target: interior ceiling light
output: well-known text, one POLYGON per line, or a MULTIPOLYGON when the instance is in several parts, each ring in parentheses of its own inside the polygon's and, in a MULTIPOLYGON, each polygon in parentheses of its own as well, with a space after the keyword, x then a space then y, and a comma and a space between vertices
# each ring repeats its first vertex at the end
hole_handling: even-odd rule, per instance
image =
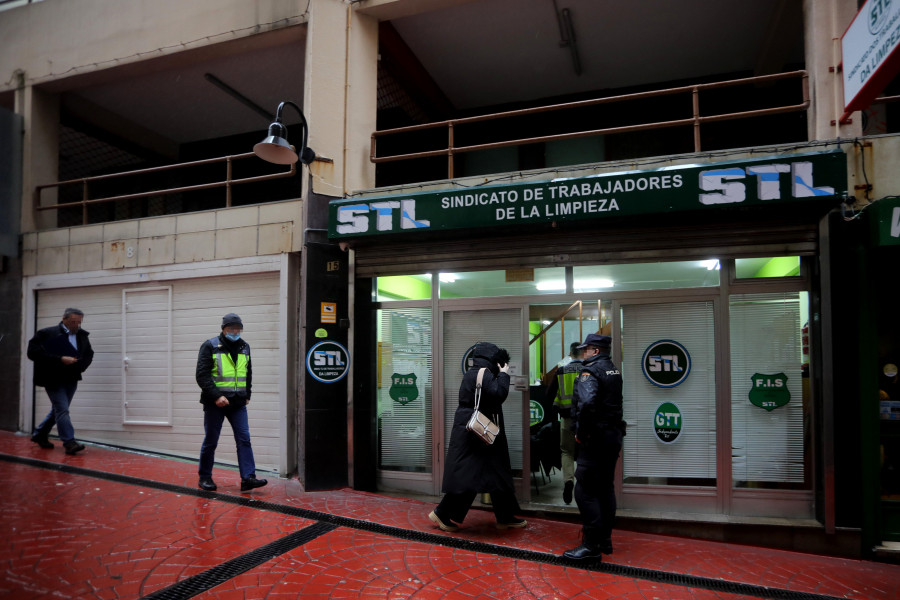
POLYGON ((718 259, 709 259, 711 260, 700 261, 700 264, 708 270, 720 270, 720 264, 718 259))
MULTIPOLYGON (((602 289, 606 289, 614 287, 614 281, 609 279, 595 279, 591 280, 576 280, 574 283, 574 291, 590 291, 602 289)), ((549 280, 536 283, 536 289, 543 291, 550 291, 557 290, 566 291, 565 280, 549 280)))
POLYGON ((451 283, 455 282, 458 278, 456 274, 450 273, 439 273, 439 281, 446 283, 451 283))
POLYGON ((614 287, 614 281, 607 279, 597 279, 593 280, 576 280, 574 283, 574 289, 576 292, 587 291, 593 291, 602 289, 606 289, 614 287))

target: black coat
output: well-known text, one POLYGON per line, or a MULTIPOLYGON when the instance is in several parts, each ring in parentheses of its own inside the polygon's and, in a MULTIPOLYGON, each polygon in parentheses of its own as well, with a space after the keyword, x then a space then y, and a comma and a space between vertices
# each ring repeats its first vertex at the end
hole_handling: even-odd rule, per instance
POLYGON ((28 344, 27 353, 28 358, 34 362, 34 370, 33 381, 35 386, 54 387, 73 383, 82 379, 82 374, 91 364, 94 354, 88 338, 90 333, 80 328, 76 334, 77 350, 69 343, 68 334, 61 321, 58 325, 45 328, 38 331, 28 344), (60 361, 63 356, 77 357, 78 361, 70 365, 65 365, 60 361))
POLYGON ((201 395, 200 402, 205 406, 214 406, 217 399, 221 396, 225 396, 229 401, 229 408, 233 409, 243 407, 249 402, 252 388, 252 362, 250 358, 250 346, 245 340, 240 339, 236 342, 232 342, 226 339, 223 333, 216 338, 212 338, 204 342, 199 349, 195 375, 196 382, 201 389, 201 395), (237 391, 229 390, 221 390, 215 385, 212 373, 214 363, 212 339, 216 339, 216 344, 225 348, 236 363, 236 355, 240 353, 246 354, 248 358, 246 388, 237 391))
POLYGON ((583 361, 581 373, 575 383, 572 413, 574 431, 581 445, 579 449, 589 451, 609 444, 621 445, 625 432, 626 423, 622 420, 623 414, 623 382, 619 369, 611 360, 609 354, 600 354, 583 361))
POLYGON ((490 493, 503 491, 515 494, 502 406, 508 395, 510 382, 508 374, 500 372, 487 359, 475 358, 474 363, 465 374, 459 390, 459 403, 455 415, 443 478, 443 493, 490 493), (492 446, 487 444, 465 428, 474 411, 476 379, 480 368, 487 368, 483 377, 480 410, 500 427, 500 432, 492 446))

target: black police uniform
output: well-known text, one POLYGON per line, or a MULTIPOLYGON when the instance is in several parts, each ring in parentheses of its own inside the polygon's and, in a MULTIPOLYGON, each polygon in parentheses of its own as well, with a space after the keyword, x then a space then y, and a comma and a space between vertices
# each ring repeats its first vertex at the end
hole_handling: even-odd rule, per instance
POLYGON ((573 425, 578 444, 578 453, 574 496, 583 519, 583 541, 581 546, 565 553, 568 558, 600 558, 601 553, 612 553, 611 533, 616 510, 614 484, 615 470, 625 432, 625 424, 622 419, 623 411, 622 378, 619 370, 612 362, 607 348, 610 337, 590 334, 585 345, 591 345, 591 336, 602 342, 601 353, 584 360, 581 372, 575 384, 572 413, 573 425))

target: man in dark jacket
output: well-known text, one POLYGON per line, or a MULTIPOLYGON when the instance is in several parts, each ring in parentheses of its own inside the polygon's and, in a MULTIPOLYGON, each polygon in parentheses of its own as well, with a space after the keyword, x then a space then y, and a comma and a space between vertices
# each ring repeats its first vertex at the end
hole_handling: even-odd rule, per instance
POLYGON ((619 370, 612 362, 610 356, 611 336, 591 333, 579 348, 584 349, 583 367, 575 384, 572 417, 578 452, 574 495, 582 517, 583 525, 581 545, 564 553, 565 558, 580 560, 589 559, 600 560, 603 553, 612 554, 611 533, 616 510, 614 483, 615 470, 625 432, 623 413, 622 378, 619 370))
POLYGON ((473 363, 464 375, 459 391, 459 401, 452 428, 443 479, 444 496, 437 508, 427 516, 441 530, 452 532, 458 530, 458 524, 463 521, 477 494, 481 492, 490 493, 498 529, 525 528, 528 522, 515 516, 520 509, 515 496, 502 404, 508 396, 510 380, 508 373, 509 354, 492 343, 478 342, 473 352, 473 363), (467 429, 466 425, 474 412, 477 375, 484 368, 479 410, 500 427, 500 431, 493 444, 488 445, 467 429))
POLYGON ((241 338, 243 327, 240 317, 234 313, 228 313, 223 317, 221 334, 204 342, 200 347, 196 370, 196 380, 202 391, 200 401, 203 405, 205 435, 201 448, 199 464, 199 487, 210 492, 218 488, 211 478, 215 454, 223 422, 227 418, 233 430, 241 479, 241 491, 247 491, 267 485, 267 480, 256 478, 255 465, 250 438, 247 406, 250 401, 252 382, 252 369, 249 344, 241 338))
POLYGON ((34 429, 31 440, 47 450, 55 446, 47 439, 51 430, 56 424, 58 433, 67 454, 73 455, 86 448, 76 440, 69 413, 70 406, 83 372, 90 366, 94 354, 88 339, 89 333, 80 328, 84 315, 80 309, 66 308, 60 324, 39 330, 29 342, 27 350, 27 357, 34 362, 34 385, 44 387, 50 399, 52 409, 43 421, 34 429))
POLYGON ((570 355, 557 364, 554 382, 548 392, 548 396, 553 393, 554 403, 562 420, 560 431, 560 460, 564 483, 563 500, 567 505, 572 502, 575 478, 575 465, 576 445, 571 410, 574 397, 574 384, 580 374, 582 365, 583 351, 579 349, 580 343, 576 341, 570 344, 570 355))

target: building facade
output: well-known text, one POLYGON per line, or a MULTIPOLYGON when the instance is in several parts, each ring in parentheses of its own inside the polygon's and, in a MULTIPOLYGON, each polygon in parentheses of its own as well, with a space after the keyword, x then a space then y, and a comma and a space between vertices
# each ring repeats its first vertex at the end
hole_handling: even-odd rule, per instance
POLYGON ((596 330, 611 334, 625 381, 627 434, 616 488, 622 515, 630 525, 711 536, 716 523, 773 530, 779 546, 878 557, 883 542, 898 541, 893 405, 897 362, 891 302, 896 221, 898 119, 888 98, 842 122, 839 38, 860 8, 854 1, 633 3, 489 0, 305 0, 129 2, 112 12, 108 0, 48 0, 8 4, 0 14, 0 106, 12 175, 4 192, 10 216, 1 291, 19 321, 0 345, 20 376, 4 426, 27 432, 49 403, 33 385, 24 347, 35 329, 54 323, 69 304, 81 307, 97 355, 72 407, 76 430, 85 440, 190 457, 198 453, 203 428, 193 370, 197 350, 227 311, 241 314, 256 366, 251 422, 259 468, 298 476, 309 490, 345 485, 387 493, 437 496, 459 383, 471 346, 486 339, 510 350, 515 384, 505 409, 519 499, 540 510, 572 512, 557 493, 558 423, 543 384, 571 343, 596 330), (250 154, 282 101, 291 143, 313 149, 316 158, 282 170, 250 154))

